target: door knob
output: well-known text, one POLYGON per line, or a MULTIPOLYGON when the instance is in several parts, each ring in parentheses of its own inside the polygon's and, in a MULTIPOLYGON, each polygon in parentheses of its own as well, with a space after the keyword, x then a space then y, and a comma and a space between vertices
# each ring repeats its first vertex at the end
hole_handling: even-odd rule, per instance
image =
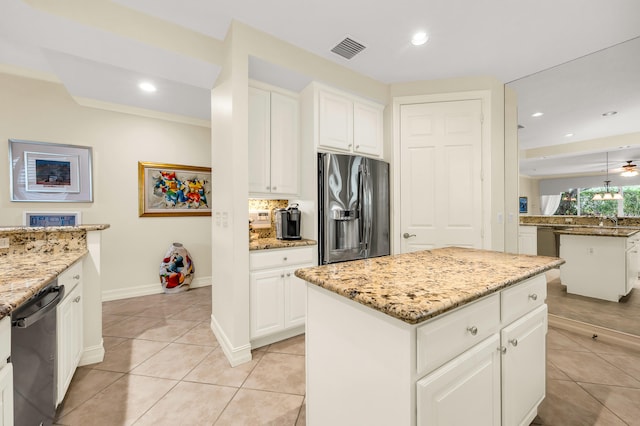
POLYGON ((417 235, 415 234, 410 234, 406 232, 403 234, 403 238, 406 239, 408 239, 412 237, 414 237, 417 235))

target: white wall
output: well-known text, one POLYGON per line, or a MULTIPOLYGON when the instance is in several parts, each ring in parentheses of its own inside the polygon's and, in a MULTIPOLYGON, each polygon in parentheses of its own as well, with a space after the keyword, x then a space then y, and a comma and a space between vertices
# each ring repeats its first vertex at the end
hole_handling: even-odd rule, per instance
POLYGON ((523 213, 521 215, 541 215, 540 206, 541 202, 540 195, 539 184, 539 180, 537 179, 525 176, 519 176, 519 192, 520 196, 524 196, 528 197, 528 210, 527 214, 523 213))
POLYGON ((9 177, 8 138, 89 146, 93 147, 93 203, 35 203, 11 202, 8 184, 0 185, 0 226, 22 225, 22 211, 27 210, 60 210, 81 211, 83 223, 106 223, 112 226, 102 233, 102 275, 103 297, 111 299, 161 291, 158 274, 160 262, 170 244, 175 241, 182 242, 194 259, 196 285, 211 284, 211 217, 149 218, 138 218, 137 161, 143 161, 200 166, 210 166, 210 132, 208 128, 79 106, 60 84, 4 74, 0 74, 0 140, 0 170, 6 183, 9 177))

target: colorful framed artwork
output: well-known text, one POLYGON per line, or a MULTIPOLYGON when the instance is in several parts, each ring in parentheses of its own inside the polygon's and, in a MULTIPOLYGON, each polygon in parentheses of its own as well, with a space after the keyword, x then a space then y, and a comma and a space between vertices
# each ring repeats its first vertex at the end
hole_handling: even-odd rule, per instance
POLYGON ((92 151, 91 147, 62 144, 9 139, 10 175, 11 201, 40 202, 92 202, 92 151))
POLYGON ((211 216, 211 168, 171 164, 144 162, 138 162, 139 217, 166 216, 211 216))
POLYGON ((519 199, 519 213, 527 213, 528 211, 528 197, 524 196, 520 196, 519 199))
POLYGON ((53 212, 25 211, 23 214, 23 225, 30 227, 70 226, 77 226, 81 224, 81 212, 75 212, 61 211, 53 212))

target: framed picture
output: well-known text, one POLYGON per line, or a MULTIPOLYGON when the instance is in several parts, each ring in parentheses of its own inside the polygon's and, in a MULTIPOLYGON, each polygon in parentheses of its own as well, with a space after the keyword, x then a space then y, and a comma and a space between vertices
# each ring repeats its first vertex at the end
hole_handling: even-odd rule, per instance
POLYGON ((92 202, 92 147, 9 139, 10 175, 11 201, 44 202, 92 202))
POLYGON ((519 199, 519 213, 527 213, 528 211, 528 197, 524 196, 520 196, 519 199))
POLYGON ((50 212, 28 211, 23 212, 23 225, 30 227, 63 226, 77 226, 81 224, 81 212, 50 212))
POLYGON ((211 216, 211 168, 171 164, 144 162, 138 162, 139 217, 156 216, 211 216))

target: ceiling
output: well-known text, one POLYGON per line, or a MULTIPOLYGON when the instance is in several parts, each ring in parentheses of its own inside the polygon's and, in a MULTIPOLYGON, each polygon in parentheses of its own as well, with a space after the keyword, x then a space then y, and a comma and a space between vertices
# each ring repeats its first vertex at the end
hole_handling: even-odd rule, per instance
MULTIPOLYGON (((210 92, 221 69, 214 56, 207 53, 219 48, 233 19, 386 84, 411 81, 472 76, 493 76, 517 90, 520 108, 520 148, 535 153, 536 149, 569 143, 556 135, 571 131, 576 135, 570 142, 589 140, 623 132, 640 132, 640 91, 637 77, 631 91, 629 81, 640 75, 639 54, 629 56, 615 46, 640 36, 640 3, 636 0, 578 0, 523 2, 504 0, 403 0, 373 3, 362 0, 279 0, 275 2, 260 0, 67 0, 61 3, 44 0, 0 0, 0 69, 61 81, 70 95, 80 103, 92 105, 119 105, 177 115, 205 121, 210 118, 210 92), (366 49, 349 61, 331 52, 331 48, 347 36, 365 45, 366 49), (604 50, 625 61, 620 65, 589 63, 590 54, 604 50), (135 86, 143 79, 154 81, 159 90, 151 95, 139 92, 135 86), (577 116, 592 117, 610 109, 621 109, 611 120, 583 119, 580 128, 577 116), (410 45, 411 35, 418 30, 426 31, 430 38, 424 46, 410 45), (583 96, 594 88, 614 84, 608 95, 594 98, 583 96), (545 110, 545 115, 536 122, 526 116, 531 110, 545 110), (594 83, 590 71, 596 69, 603 78, 594 83), (550 68, 550 74, 539 73, 550 68)), ((282 79, 283 71, 255 58, 250 63, 252 78, 281 77, 283 87, 295 89, 306 82, 304 76, 282 79)), ((530 167, 532 176, 544 168, 542 164, 530 167)), ((569 159, 560 162, 568 173, 569 159)), ((525 164, 537 160, 524 155, 525 164)), ((633 153, 640 160, 640 151, 633 153)))

